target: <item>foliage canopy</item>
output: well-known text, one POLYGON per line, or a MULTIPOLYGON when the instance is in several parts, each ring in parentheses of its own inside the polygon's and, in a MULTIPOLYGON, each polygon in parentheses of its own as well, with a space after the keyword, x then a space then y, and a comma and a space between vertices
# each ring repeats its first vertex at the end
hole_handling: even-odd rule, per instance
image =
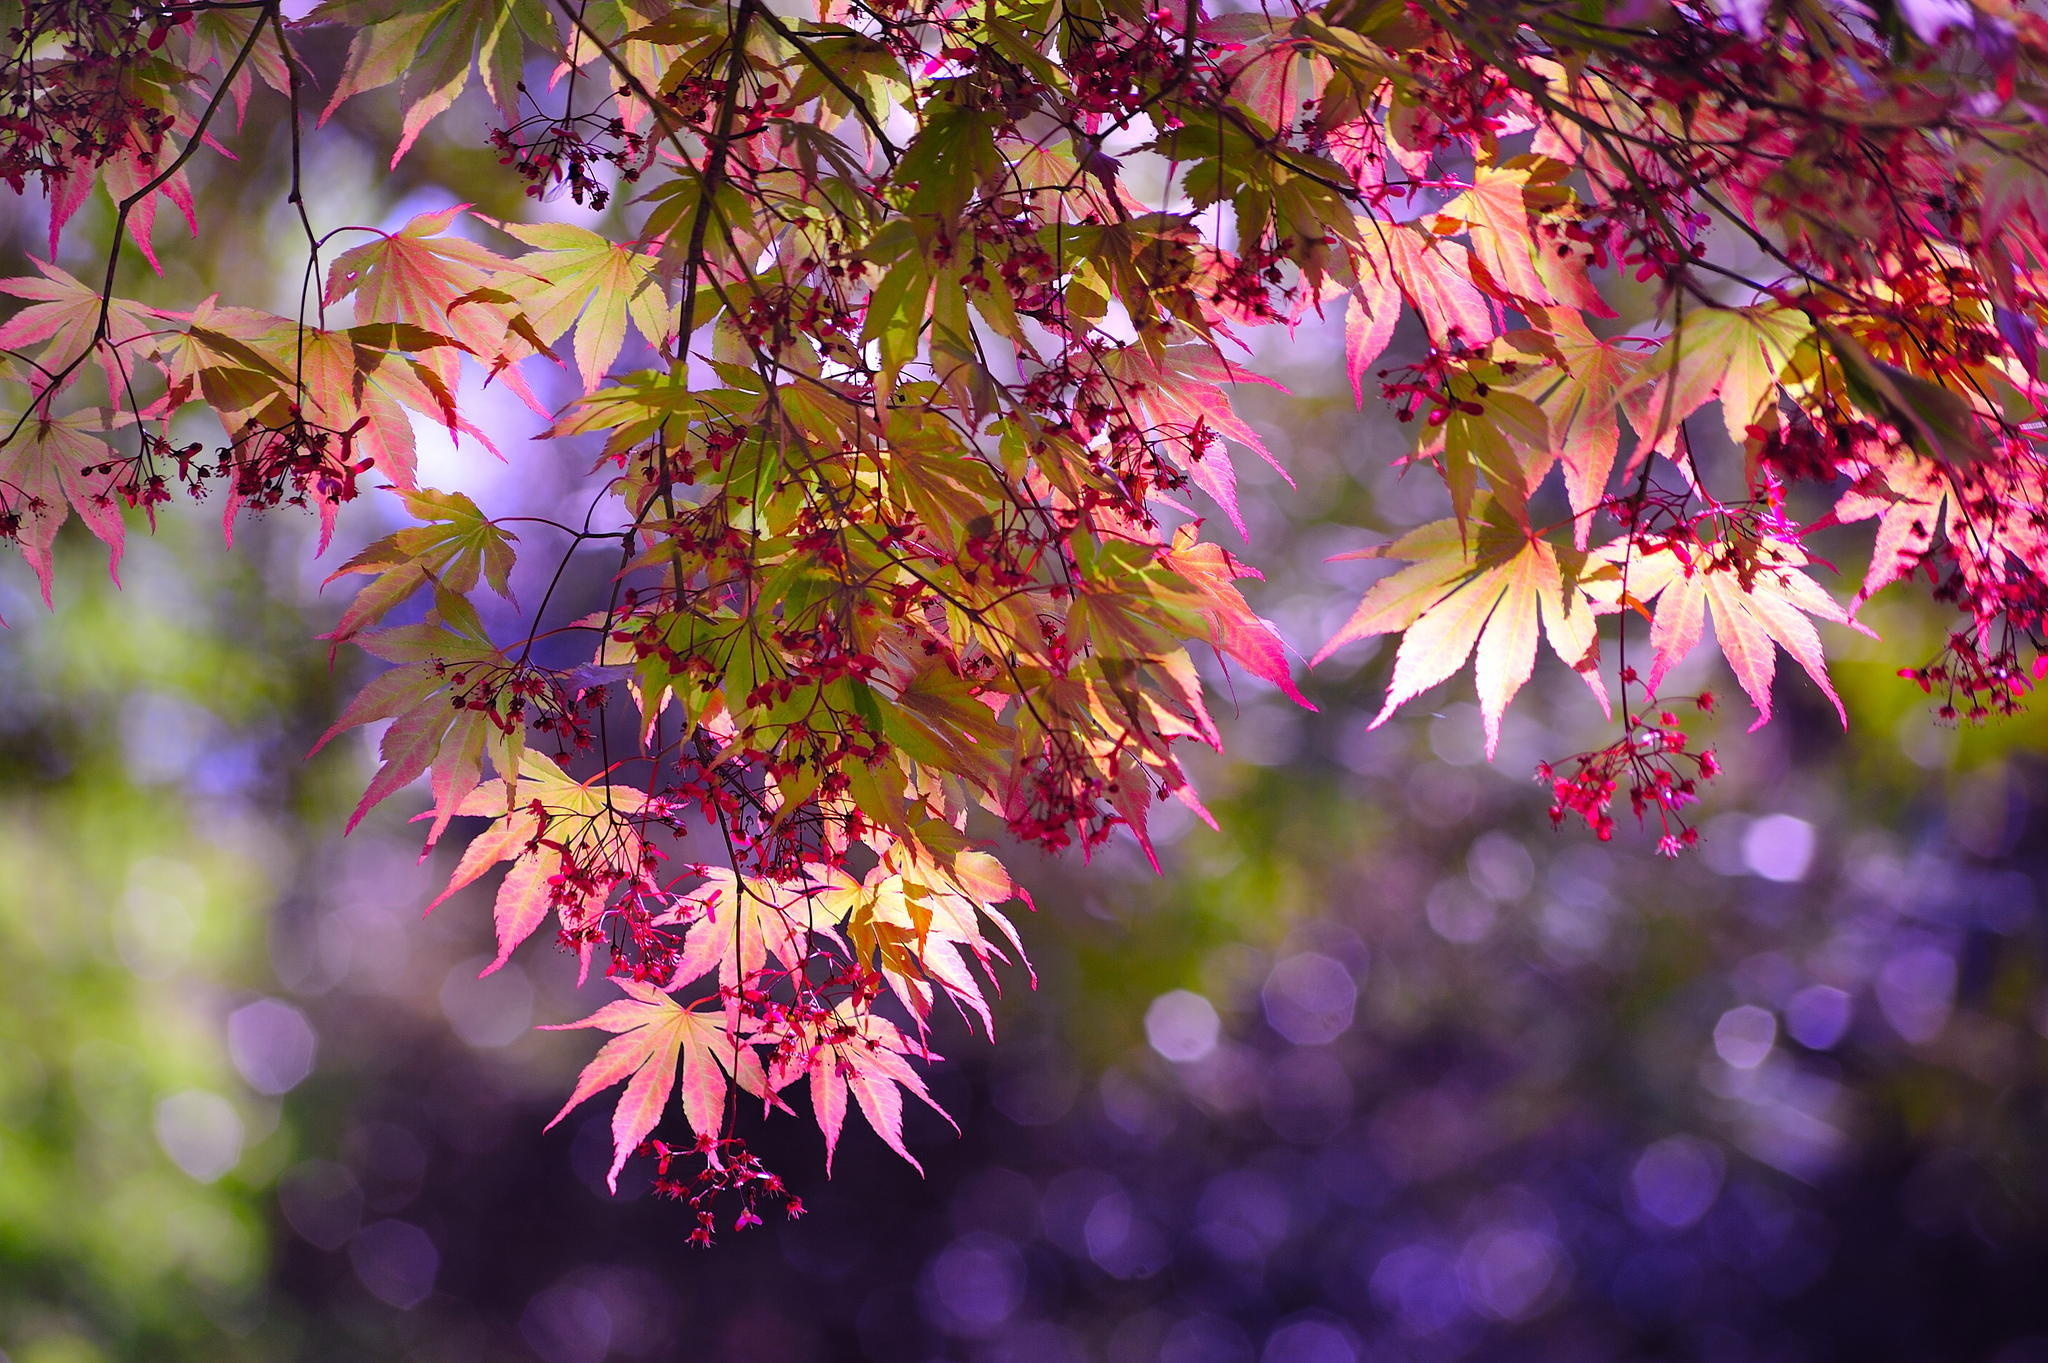
POLYGON ((990 969, 1023 955, 1005 906, 1023 898, 988 837, 1088 851, 1168 797, 1203 815, 1177 745, 1220 742, 1192 651, 1212 650, 1300 702, 1287 646, 1236 585, 1256 572, 1202 531, 1215 515, 1243 532, 1233 459, 1274 457, 1233 405, 1262 331, 1337 325, 1354 395, 1387 400, 1418 434, 1399 459, 1441 476, 1450 513, 1361 553, 1396 560, 1318 657, 1370 636, 1399 635, 1382 715, 1472 667, 1489 750, 1541 653, 1577 672, 1617 721, 1613 744, 1545 767, 1554 815, 1610 837, 1621 791, 1671 854, 1695 840, 1685 812, 1717 761, 1688 737, 1664 680, 1710 636, 1763 723, 1784 652, 1836 704, 1824 644, 1878 590, 1920 581, 1957 616, 1943 655, 1905 668, 1953 720, 2011 711, 2037 676, 2048 591, 2039 325, 2048 312, 2048 23, 2005 0, 1731 0, 1726 4, 1352 0, 1243 9, 1106 0, 826 0, 814 9, 754 0, 329 0, 288 18, 282 0, 14 0, 6 17, 0 177, 48 200, 49 255, 7 292, 0 526, 50 596, 55 535, 73 513, 119 563, 127 522, 191 492, 238 517, 289 504, 321 518, 373 488, 413 520, 340 566, 359 587, 328 639, 386 662, 327 736, 382 722, 381 763, 355 815, 427 779, 429 848, 456 817, 485 817, 442 897, 498 871, 495 969, 545 926, 623 993, 577 1025, 610 1032, 569 1106, 619 1083, 612 1176, 637 1152, 711 1237, 722 1198, 745 1225, 790 1192, 745 1151, 735 1121, 805 1086, 829 1154, 852 1107, 893 1147, 941 1006, 988 1026, 990 969), (192 167, 249 117, 279 123, 308 281, 295 317, 212 296, 175 311, 122 296, 125 255, 159 267, 160 209, 203 232, 192 167), (474 83, 494 114, 488 141, 537 206, 525 222, 448 204, 392 229, 314 222, 300 183, 303 142, 352 101, 396 88, 395 166, 474 83), (583 503, 544 520, 493 515, 464 492, 417 485, 416 427, 489 443, 464 394, 479 373, 535 409, 549 447, 589 460, 583 503), (515 638, 486 627, 480 593, 509 599, 515 555, 609 554, 609 598, 590 614, 533 605, 515 638), (1808 536, 1845 525, 1871 532, 1862 584, 1839 592, 1808 536), (111 235, 83 277, 55 263, 96 192, 112 202, 111 235), (579 227, 541 206, 564 196, 600 216, 579 227), (677 1094, 688 1140, 654 1137, 677 1094), (544 401, 549 369, 574 376, 566 404, 544 401))

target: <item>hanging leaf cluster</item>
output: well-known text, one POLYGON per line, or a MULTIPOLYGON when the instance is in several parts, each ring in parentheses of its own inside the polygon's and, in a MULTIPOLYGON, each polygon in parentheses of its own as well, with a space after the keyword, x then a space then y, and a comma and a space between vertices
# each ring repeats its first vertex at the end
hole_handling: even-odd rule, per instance
POLYGON ((1659 688, 1710 636, 1762 722, 1786 653, 1835 706, 1825 641, 1887 584, 1921 578, 1958 616, 1944 656, 1906 669, 1955 718, 2012 710, 2038 674, 2048 591, 2039 328, 2048 311, 2048 23, 2009 2, 1331 0, 1242 10, 1119 0, 716 0, 327 0, 295 19, 278 3, 0 3, 0 179, 48 202, 50 259, 3 281, 0 529, 50 595, 54 536, 73 514, 119 558, 126 526, 187 492, 212 496, 230 533, 246 513, 303 506, 328 534, 347 502, 387 495, 410 522, 340 565, 357 590, 329 638, 383 663, 334 730, 381 723, 380 763, 355 817, 425 780, 429 847, 458 819, 482 819, 442 897, 495 877, 496 967, 550 936, 622 991, 581 1024, 613 1034, 577 1084, 570 1108, 616 1086, 614 1177, 637 1152, 710 1236, 729 1198, 745 1224, 790 1192, 746 1152, 737 1124, 806 1096, 830 1154, 852 1110, 907 1159, 902 1120, 942 1011, 988 1028, 997 969, 1023 957, 997 841, 1090 852, 1170 798, 1207 817, 1180 761, 1184 743, 1219 745, 1196 660, 1216 655, 1305 705, 1286 645, 1237 585, 1257 573, 1207 533, 1244 526, 1236 466, 1274 457, 1235 404, 1266 334, 1327 334, 1360 404, 1383 399, 1416 436, 1398 458, 1442 477, 1446 512, 1364 553, 1400 561, 1321 651, 1397 636, 1381 718, 1471 667, 1488 745, 1542 659, 1576 671, 1616 720, 1614 744, 1544 768, 1556 805, 1609 836, 1620 790, 1673 853, 1694 840, 1685 811, 1715 768, 1659 688), (287 129, 310 294, 295 317, 212 296, 169 310, 121 294, 124 254, 161 264, 161 207, 203 233, 189 167, 256 109, 287 129), (522 222, 451 202, 392 231, 310 220, 300 145, 357 101, 396 100, 395 166, 465 98, 491 110, 490 149, 536 207, 522 222), (574 461, 587 497, 541 524, 417 482, 417 430, 488 443, 462 396, 480 376, 528 403, 546 428, 511 460, 574 461), (551 592, 504 631, 518 556, 605 556, 605 599, 564 613, 551 592), (1868 526, 1874 548, 1860 589, 1839 593, 1808 535, 1868 526), (55 263, 96 192, 113 210, 84 276, 55 263), (563 196, 602 216, 572 227, 542 206, 563 196), (346 62, 323 76, 307 53, 340 35, 346 62), (1629 620, 1647 620, 1647 662, 1628 665, 1629 620))

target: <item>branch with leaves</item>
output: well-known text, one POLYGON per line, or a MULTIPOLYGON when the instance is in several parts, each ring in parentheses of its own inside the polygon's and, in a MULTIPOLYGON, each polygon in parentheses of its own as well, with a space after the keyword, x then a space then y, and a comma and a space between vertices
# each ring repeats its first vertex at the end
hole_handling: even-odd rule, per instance
POLYGON ((1674 854, 1694 840, 1686 811, 1717 768, 1661 688, 1709 634, 1763 722, 1785 652, 1836 706, 1824 636, 1886 585, 1923 577, 1958 617, 1944 657, 1905 669, 1953 718, 2009 711, 2039 675, 2048 589, 2039 328, 2048 311, 2048 24, 2006 2, 1518 4, 1361 0, 1222 14, 1103 0, 828 0, 799 16, 747 0, 330 0, 293 22, 273 3, 15 2, 6 15, 0 178, 50 201, 50 261, 7 281, 0 527, 50 593, 54 537, 72 511, 119 556, 129 512, 213 491, 225 517, 292 504, 321 518, 380 488, 413 520, 336 570, 363 582, 329 638, 385 662, 333 731, 382 722, 381 763, 354 817, 426 780, 430 848, 456 818, 484 818, 441 898, 497 872, 495 970, 544 929, 624 992, 579 1024, 611 1032, 569 1106, 619 1083, 613 1176, 638 1153, 709 1237, 734 1198, 742 1225, 789 1191, 746 1151, 740 1125, 805 1085, 830 1158, 851 1104, 894 1150, 942 1009, 989 1028, 993 969, 1023 956, 994 839, 1090 851, 1170 797, 1206 817, 1179 759, 1184 742, 1220 745, 1194 657, 1209 649, 1303 703, 1285 644, 1236 585, 1255 572, 1201 531, 1214 514, 1243 531, 1233 459, 1273 459, 1232 393, 1255 382, 1254 337, 1342 314, 1344 366, 1359 404, 1381 396, 1418 435, 1402 459, 1441 475, 1449 513, 1363 554, 1401 560, 1322 650, 1398 635, 1382 716, 1472 667, 1488 746, 1543 653, 1579 674, 1619 729, 1611 746, 1545 766, 1555 808, 1611 837, 1620 792, 1674 854), (486 218, 457 203, 388 230, 314 224, 298 182, 312 70, 297 47, 326 28, 347 34, 348 58, 317 123, 372 92, 396 89, 395 166, 471 88, 496 111, 488 145, 528 198, 602 210, 601 228, 486 218), (155 267, 158 202, 198 224, 192 177, 222 118, 270 100, 288 126, 311 314, 284 318, 213 297, 173 311, 117 294, 128 244, 155 267), (547 421, 542 439, 596 452, 579 510, 522 519, 416 483, 415 420, 483 440, 461 394, 469 373, 503 385, 547 421), (544 534, 559 541, 553 582, 515 638, 492 633, 476 604, 544 534), (116 205, 103 280, 82 281, 53 262, 93 192, 116 205), (1825 586, 1809 536, 1870 525, 1870 569, 1846 605, 1825 586), (600 547, 615 559, 601 604, 557 604, 571 556, 600 547), (553 411, 532 380, 551 365, 574 370, 579 394, 553 411), (1648 667, 1628 664, 1629 617, 1647 620, 1648 667), (690 1141, 654 1136, 678 1092, 690 1141))

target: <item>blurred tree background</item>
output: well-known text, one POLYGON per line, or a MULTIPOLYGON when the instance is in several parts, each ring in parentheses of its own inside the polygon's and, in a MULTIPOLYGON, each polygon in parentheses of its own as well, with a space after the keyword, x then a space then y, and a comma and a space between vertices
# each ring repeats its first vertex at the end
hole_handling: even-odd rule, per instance
MULTIPOLYGON (((14 968, 0 999, 0 1351, 10 1363, 144 1359, 593 1363, 641 1359, 1247 1363, 2048 1360, 2048 992, 2041 894, 2048 795, 2040 715, 1985 730, 1945 728, 1877 650, 1849 641, 1837 670, 1857 726, 1846 735, 1802 677, 1784 681, 1779 720, 1748 736, 1735 708, 1714 721, 1727 774, 1710 788, 1701 854, 1668 864, 1627 833, 1610 847, 1549 828, 1533 765, 1607 740, 1577 681, 1542 671, 1489 765, 1463 684, 1371 733, 1388 658, 1354 648, 1313 675, 1310 714, 1256 683, 1215 673, 1229 749, 1203 775, 1221 830, 1163 826, 1163 876, 1119 846, 1092 864, 1025 861, 1040 909, 1024 926, 1041 987, 1011 972, 994 1047, 954 1025, 932 1084, 964 1131, 912 1116, 923 1179, 858 1133, 827 1182, 813 1132, 770 1122, 760 1149, 805 1197, 809 1214, 688 1251, 685 1216, 636 1187, 608 1197, 602 1109, 540 1133, 587 1047, 529 1029, 584 1013, 566 956, 474 978, 490 954, 487 897, 471 892, 419 921, 456 849, 416 866, 417 834, 392 813, 339 838, 372 747, 356 740, 304 761, 343 693, 314 640, 347 588, 321 596, 308 525, 279 514, 223 552, 205 509, 175 508, 130 554, 119 593, 79 562, 46 613, 18 568, 0 575, 0 944, 14 968)), ((1307 331, 1291 363, 1296 397, 1246 399, 1299 488, 1247 474, 1258 604, 1301 646, 1326 638, 1374 567, 1323 561, 1417 515, 1435 489, 1386 467, 1397 440, 1348 406, 1324 331, 1307 331)), ((468 196, 509 195, 474 117, 451 116, 389 177, 374 169, 389 105, 352 103, 310 150, 318 220, 385 223, 468 196)), ((164 300, 268 288, 248 301, 289 310, 298 286, 268 126, 202 192, 240 197, 203 246, 167 252, 164 300)), ((584 452, 529 444, 509 425, 503 471, 472 450, 431 449, 421 481, 460 479, 491 512, 552 511, 584 452)), ((1889 639, 1938 648, 1940 623, 1876 602, 1867 617, 1889 639)), ((350 509, 330 563, 387 528, 370 498, 350 509)), ((43 239, 35 203, 15 204, 10 271, 43 239)), ((566 589, 596 589, 603 567, 579 562, 566 589)))

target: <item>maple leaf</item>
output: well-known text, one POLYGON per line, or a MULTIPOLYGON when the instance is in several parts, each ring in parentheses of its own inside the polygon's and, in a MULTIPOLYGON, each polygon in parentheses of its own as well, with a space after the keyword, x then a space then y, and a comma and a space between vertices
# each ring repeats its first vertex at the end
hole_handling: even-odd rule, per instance
MULTIPOLYGON (((1369 301, 1375 327, 1388 326, 1385 302, 1389 288, 1417 312, 1432 343, 1439 348, 1480 345, 1495 333, 1495 318, 1484 296, 1474 282, 1469 248, 1433 233, 1418 223, 1358 218, 1355 229, 1360 243, 1352 270, 1369 301)), ((1355 354, 1367 353, 1371 346, 1360 346, 1355 354)), ((1354 358, 1354 382, 1358 363, 1354 358)))
POLYGON ((905 1036, 886 1018, 842 1004, 835 1014, 781 1046, 768 1072, 770 1086, 778 1091, 802 1078, 808 1078, 814 1118, 825 1140, 827 1175, 843 1129, 849 1093, 877 1136, 920 1173, 923 1168, 909 1152, 902 1136, 902 1092, 907 1091, 959 1129, 930 1095, 921 1077, 909 1065, 910 1058, 933 1062, 942 1058, 905 1036))
POLYGON ((0 519, 37 577, 45 605, 52 604, 53 548, 59 528, 73 510, 109 549, 109 570, 117 583, 126 529, 113 490, 117 475, 110 462, 115 454, 104 441, 107 415, 89 409, 60 417, 45 416, 41 402, 17 383, 0 384, 0 432, 14 427, 13 437, 0 447, 0 519))
POLYGON ((880 363, 879 386, 883 392, 893 387, 898 376, 917 354, 920 339, 933 316, 931 301, 934 284, 932 263, 906 224, 889 224, 902 230, 892 233, 879 233, 867 249, 878 261, 901 253, 871 290, 863 316, 861 341, 875 346, 880 363))
POLYGON ((836 921, 861 960, 873 963, 921 1030, 927 1024, 937 992, 943 991, 957 1005, 981 1020, 984 1031, 992 1034, 992 1017, 986 998, 961 953, 963 948, 986 947, 974 923, 971 905, 965 915, 953 911, 940 896, 926 894, 899 874, 877 867, 861 882, 842 872, 834 872, 831 887, 818 896, 819 909, 836 921))
POLYGON ((860 881, 840 869, 824 875, 825 888, 817 895, 817 908, 836 923, 862 962, 873 962, 923 1034, 938 992, 981 1021, 984 1032, 993 1037, 993 1018, 986 998, 968 963, 970 957, 985 970, 1008 957, 981 932, 980 918, 995 924, 1020 957, 1024 954, 1014 926, 994 906, 1019 894, 1000 864, 985 853, 963 852, 952 858, 950 868, 899 843, 860 881))
MULTIPOLYGON (((1141 347, 1129 346, 1102 357, 1103 370, 1128 388, 1128 402, 1142 426, 1188 437, 1201 430, 1211 431, 1253 451, 1292 485, 1292 480, 1255 430, 1237 415, 1221 383, 1252 382, 1287 392, 1280 384, 1225 360, 1211 346, 1181 346, 1155 360, 1141 347)), ((1168 439, 1155 446, 1176 460, 1192 482, 1217 502, 1242 537, 1250 538, 1237 503, 1235 470, 1220 449, 1190 448, 1188 439, 1168 439)))
POLYGON ((171 393, 165 405, 172 409, 194 397, 208 404, 224 427, 231 431, 250 420, 289 405, 295 387, 290 362, 281 367, 270 354, 296 345, 297 326, 289 320, 253 309, 222 305, 215 294, 185 313, 154 309, 157 318, 185 324, 155 337, 155 359, 162 368, 171 393))
MULTIPOLYGON (((125 205, 127 235, 155 273, 162 274, 153 236, 159 198, 171 200, 195 237, 198 229, 190 183, 182 167, 164 165, 166 146, 198 139, 202 133, 197 115, 178 100, 174 87, 188 78, 163 64, 133 64, 121 73, 116 92, 107 90, 91 62, 78 63, 86 87, 98 86, 97 99, 112 99, 119 108, 111 126, 94 129, 99 142, 92 152, 61 157, 43 179, 48 202, 48 247, 50 259, 58 258, 62 232, 90 196, 95 185, 103 185, 115 205, 125 205)), ((63 66, 44 75, 61 88, 63 66)))
POLYGON ((504 666, 503 658, 458 596, 443 591, 426 621, 359 638, 366 651, 399 665, 371 680, 309 751, 309 757, 346 730, 383 719, 391 720, 379 743, 380 766, 347 823, 350 832, 376 804, 432 771, 437 797, 429 848, 481 778, 481 764, 492 721, 486 712, 451 703, 446 693, 468 669, 480 672, 504 666))
POLYGON ((390 163, 396 166, 429 122, 453 105, 477 67, 493 102, 508 119, 517 118, 517 94, 528 39, 555 47, 551 15, 543 0, 456 0, 418 5, 399 0, 325 0, 302 20, 309 25, 329 23, 356 26, 346 66, 319 123, 324 125, 344 102, 358 94, 397 82, 401 83, 402 131, 390 163))
POLYGON ((1599 566, 1588 572, 1588 591, 1611 610, 1657 603, 1651 630, 1652 665, 1645 683, 1654 696, 1664 677, 1702 641, 1710 614, 1718 647, 1759 714, 1752 731, 1770 720, 1777 648, 1789 653, 1816 683, 1846 726, 1847 714, 1827 672, 1823 647, 1811 619, 1844 625, 1872 635, 1802 570, 1808 559, 1795 543, 1740 533, 1723 542, 1702 546, 1682 556, 1667 546, 1645 551, 1618 541, 1595 553, 1599 566))
MULTIPOLYGON (((587 926, 610 893, 606 884, 579 898, 560 879, 570 859, 583 872, 598 871, 622 879, 639 872, 641 836, 631 818, 645 807, 646 795, 632 787, 571 779, 551 758, 528 749, 519 752, 515 779, 481 785, 474 779, 451 799, 442 795, 431 814, 436 834, 451 814, 492 817, 495 822, 469 845, 442 893, 428 907, 429 912, 501 861, 513 861, 492 907, 499 954, 479 973, 487 976, 506 964, 514 950, 536 931, 552 908, 560 907, 565 926, 587 926)), ((581 972, 589 969, 588 949, 581 957, 581 972)))
POLYGON ((1528 521, 1527 501, 1554 462, 1553 440, 1547 415, 1542 407, 1520 393, 1488 383, 1499 375, 1490 363, 1484 369, 1454 374, 1448 388, 1453 399, 1447 418, 1419 446, 1416 457, 1437 459, 1451 497, 1454 514, 1461 525, 1471 521, 1483 484, 1495 504, 1518 521, 1528 521))
POLYGON ((675 963, 669 988, 680 988, 716 970, 720 988, 736 1016, 738 990, 759 985, 771 958, 786 970, 798 970, 807 958, 812 933, 831 935, 832 924, 817 902, 818 883, 807 880, 781 882, 737 874, 725 867, 704 867, 702 884, 683 899, 675 917, 696 916, 675 963))
MULTIPOLYGON (((362 321, 404 323, 428 333, 445 336, 482 361, 537 413, 549 414, 515 367, 517 361, 546 348, 507 295, 493 287, 496 280, 519 272, 512 262, 474 242, 447 233, 469 204, 416 215, 402 228, 344 252, 330 265, 324 296, 329 306, 352 296, 362 321)), ((422 357, 450 392, 456 386, 459 351, 441 346, 422 357)))
MULTIPOLYGON (((1949 473, 1932 461, 1908 456, 1891 459, 1845 491, 1830 514, 1834 520, 1846 524, 1875 517, 1879 521, 1865 577, 1852 604, 1858 608, 1884 587, 1909 575, 1925 561, 1943 533, 1956 543, 1954 519, 1958 514, 1949 473)), ((1959 541, 1967 548, 1978 538, 1965 533, 1959 541)), ((1966 570, 1976 556, 1965 555, 1966 570)))
POLYGON ((1536 264, 1537 251, 1524 190, 1531 177, 1530 166, 1476 166, 1470 186, 1436 215, 1437 231, 1464 229, 1468 232, 1477 271, 1519 303, 1545 305, 1556 302, 1536 264))
POLYGON ((997 718, 980 687, 940 659, 901 660, 889 649, 890 662, 869 682, 872 693, 880 702, 878 717, 883 734, 902 755, 931 769, 961 776, 984 790, 994 790, 1014 759, 1015 733, 997 718))
POLYGON ((1409 566, 1375 583, 1346 623, 1316 655, 1316 663, 1352 641, 1387 633, 1402 633, 1386 701, 1370 727, 1381 726, 1399 705, 1458 673, 1477 650, 1475 673, 1489 758, 1497 748, 1500 720, 1508 703, 1532 674, 1539 630, 1553 652, 1580 674, 1605 707, 1606 691, 1597 669, 1597 639, 1592 606, 1579 580, 1584 557, 1525 531, 1489 502, 1473 534, 1467 535, 1455 519, 1432 522, 1385 546, 1338 556, 1342 558, 1386 557, 1411 561, 1409 566))
POLYGON ((1201 610, 1212 626, 1215 646, 1278 688, 1298 704, 1312 711, 1317 708, 1303 695, 1294 681, 1289 653, 1276 627, 1253 612, 1233 580, 1246 577, 1261 579, 1263 575, 1233 557, 1219 545, 1198 541, 1192 525, 1176 529, 1171 549, 1161 555, 1162 561, 1195 586, 1202 598, 1201 610))
MULTIPOLYGON (((255 310, 221 306, 210 298, 189 314, 159 311, 161 317, 187 324, 158 342, 171 394, 165 405, 174 409, 197 392, 213 407, 236 445, 261 442, 271 433, 309 424, 339 445, 342 462, 377 468, 399 491, 413 491, 417 444, 407 409, 436 419, 452 433, 468 433, 495 452, 495 446, 459 411, 454 394, 418 355, 439 347, 462 348, 457 340, 404 323, 370 322, 339 330, 311 327, 255 310)), ((308 490, 322 517, 321 550, 330 538, 339 501, 316 486, 308 490)), ((232 486, 223 506, 223 524, 231 530, 242 496, 232 486)))
POLYGON ((627 1082, 611 1117, 614 1156, 607 1175, 608 1187, 616 1193, 618 1174, 630 1156, 656 1127, 678 1085, 685 1118, 698 1137, 715 1137, 722 1130, 731 1085, 771 1102, 771 1091, 759 1057, 748 1037, 730 1030, 727 1019, 717 1011, 686 1009, 655 987, 620 977, 612 981, 629 997, 611 1002, 580 1021, 546 1026, 542 1030, 598 1029, 615 1033, 583 1070, 567 1103, 546 1125, 551 1128, 587 1099, 622 1080, 627 1082))
POLYGON ((2048 177, 2033 150, 2033 136, 1986 130, 1962 149, 1960 163, 1974 174, 1980 196, 1980 231, 1986 243, 2002 240, 2023 241, 2038 259, 2048 260, 2048 177))
MULTIPOLYGON (((0 348, 20 350, 44 344, 38 363, 45 373, 65 370, 93 347, 103 305, 101 293, 54 265, 31 257, 42 279, 24 277, 0 279, 0 290, 29 301, 0 325, 0 348)), ((148 309, 127 300, 115 299, 106 305, 107 321, 105 341, 94 355, 105 377, 110 397, 118 398, 124 392, 131 367, 122 349, 156 329, 148 309)))
POLYGON ((506 222, 497 225, 535 249, 517 259, 515 271, 499 276, 498 288, 517 301, 541 346, 551 345, 574 326, 573 353, 587 393, 596 391, 623 347, 629 322, 647 344, 658 349, 672 339, 675 326, 663 291, 654 274, 657 257, 612 242, 587 229, 561 224, 525 224, 506 222))
POLYGON ((296 362, 306 408, 326 427, 343 431, 360 428, 356 446, 400 492, 413 490, 416 450, 411 423, 402 410, 407 408, 441 422, 452 434, 470 433, 491 449, 490 441, 458 411, 453 395, 430 368, 411 353, 439 346, 461 349, 454 339, 394 324, 369 322, 344 330, 299 329, 296 362))
POLYGON ((187 17, 183 30, 184 52, 177 60, 187 70, 197 72, 210 65, 225 75, 234 69, 238 55, 246 49, 248 54, 240 69, 229 81, 228 89, 236 108, 236 125, 241 126, 246 116, 248 99, 257 78, 277 93, 288 96, 292 88, 287 55, 276 45, 258 39, 251 45, 251 31, 262 26, 267 18, 263 12, 214 9, 187 17))
POLYGON ((1864 411, 1895 426, 1921 455, 1952 468, 1969 468, 1992 460, 1992 451, 1980 428, 1976 405, 1962 392, 1878 360, 1844 330, 1827 324, 1820 334, 1837 360, 1848 388, 1864 411))
POLYGON ((1725 428, 1732 443, 1742 446, 1750 426, 1757 423, 1795 351, 1813 335, 1813 323, 1802 311, 1773 304, 1739 308, 1698 309, 1688 312, 1616 393, 1639 436, 1637 459, 1647 452, 1668 450, 1681 422, 1718 394, 1725 428))
POLYGON ((509 576, 514 560, 512 545, 517 537, 485 517, 470 498, 462 494, 418 489, 400 495, 410 513, 427 524, 398 530, 368 546, 330 574, 323 586, 349 574, 375 574, 372 581, 360 588, 333 629, 321 636, 338 648, 428 583, 448 592, 467 593, 483 578, 504 599, 511 600, 509 576))
MULTIPOLYGON (((1619 400, 1643 359, 1639 350, 1593 336, 1578 313, 1561 308, 1548 314, 1550 329, 1545 341, 1554 348, 1556 363, 1545 365, 1533 354, 1530 374, 1515 385, 1516 391, 1538 403, 1547 421, 1547 455, 1562 463, 1568 500, 1574 517, 1574 545, 1582 551, 1588 544, 1594 512, 1603 502, 1619 448, 1619 400)), ((1548 459, 1531 469, 1529 486, 1537 484, 1549 468, 1548 459)))
POLYGON ((1390 343, 1402 311, 1402 296, 1391 271, 1370 270, 1360 272, 1347 298, 1345 317, 1345 364, 1356 407, 1364 408, 1368 373, 1390 343))

